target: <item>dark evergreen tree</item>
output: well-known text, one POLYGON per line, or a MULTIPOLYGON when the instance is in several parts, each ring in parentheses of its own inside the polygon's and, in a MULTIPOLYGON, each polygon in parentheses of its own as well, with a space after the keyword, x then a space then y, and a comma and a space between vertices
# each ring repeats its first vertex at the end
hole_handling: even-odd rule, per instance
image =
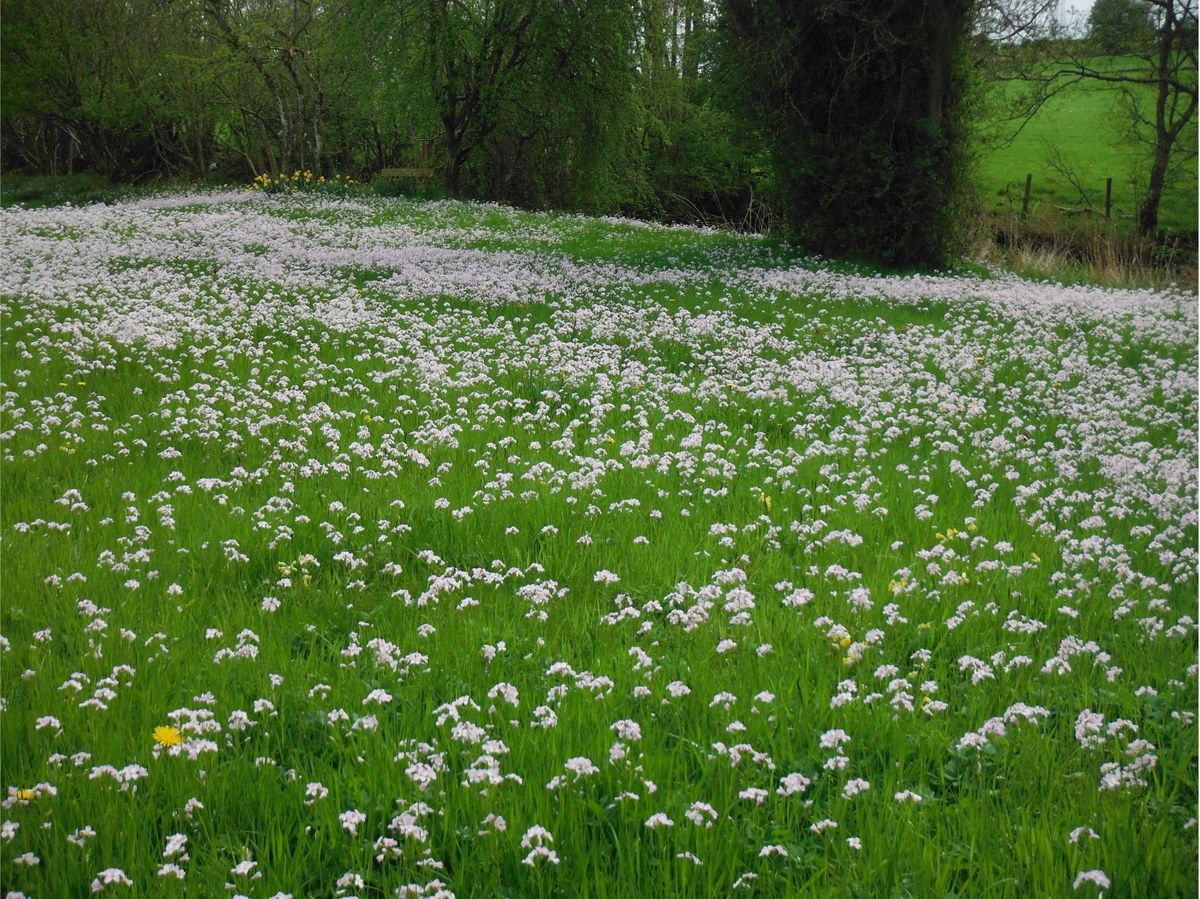
POLYGON ((955 206, 963 183, 965 142, 962 56, 974 6, 969 0, 889 0, 817 0, 808 4, 781 0, 726 0, 722 20, 725 70, 743 110, 772 150, 778 207, 793 235, 805 247, 821 254, 856 257, 901 266, 945 263, 953 248, 955 206))

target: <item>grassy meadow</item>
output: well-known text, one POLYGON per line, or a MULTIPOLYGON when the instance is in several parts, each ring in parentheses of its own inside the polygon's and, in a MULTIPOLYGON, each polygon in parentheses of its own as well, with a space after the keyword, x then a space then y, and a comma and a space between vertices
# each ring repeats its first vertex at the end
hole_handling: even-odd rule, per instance
MULTIPOLYGON (((976 174, 976 185, 985 208, 1000 215, 1020 211, 1026 176, 1032 173, 1031 216, 1047 221, 1071 219, 1056 207, 1079 208, 1088 205, 1069 178, 1055 168, 1055 161, 1065 163, 1087 191, 1087 199, 1099 212, 1104 210, 1106 178, 1113 178, 1113 217, 1118 225, 1133 226, 1148 174, 1150 147, 1130 137, 1131 116, 1119 85, 1083 80, 1064 89, 1044 105, 1007 145, 980 151, 976 174)), ((1197 233, 1197 124, 1194 120, 1179 140, 1179 163, 1165 191, 1160 212, 1160 228, 1179 234, 1197 233)), ((991 88, 1000 107, 1019 85, 1003 83, 991 88)), ((1146 111, 1153 113, 1154 89, 1150 86, 1138 87, 1146 111)), ((1120 57, 1096 61, 1100 70, 1118 65, 1120 57)))
POLYGON ((0 576, 1 876, 8 896, 484 897, 763 896, 1196 896, 1197 305, 1195 295, 1035 283, 1008 276, 886 276, 806 260, 761 237, 451 202, 212 193, 3 212, 0 576))

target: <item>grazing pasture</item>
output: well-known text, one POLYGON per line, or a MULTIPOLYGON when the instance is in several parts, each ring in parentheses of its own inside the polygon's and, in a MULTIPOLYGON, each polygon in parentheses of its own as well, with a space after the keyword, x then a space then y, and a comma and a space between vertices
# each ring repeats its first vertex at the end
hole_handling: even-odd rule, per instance
POLYGON ((74 208, 2 211, 2 681, 2 878, 9 896, 711 896, 1179 896, 1196 894, 1197 305, 1193 295, 1036 284, 1009 276, 885 276, 797 258, 763 238, 474 205, 292 195, 204 194, 74 208))
MULTIPOLYGON (((998 133, 1013 138, 1000 146, 979 148, 975 184, 983 207, 994 213, 1020 212, 1027 173, 1033 175, 1030 213, 1045 223, 1072 217, 1062 209, 1104 211, 1106 179, 1113 178, 1112 215, 1118 227, 1132 228, 1147 185, 1152 154, 1153 118, 1156 89, 1151 85, 1135 85, 1130 88, 1148 119, 1139 136, 1132 131, 1134 120, 1123 85, 1085 80, 1064 87, 1012 135, 1020 123, 992 124, 998 133)), ((1180 135, 1160 211, 1160 227, 1175 235, 1195 235, 1197 228, 1197 127, 1194 121, 1180 135)), ((1002 109, 1023 91, 1020 82, 1004 82, 990 87, 989 101, 1002 109)), ((1137 70, 1138 63, 1118 56, 1091 60, 1100 72, 1137 70)))

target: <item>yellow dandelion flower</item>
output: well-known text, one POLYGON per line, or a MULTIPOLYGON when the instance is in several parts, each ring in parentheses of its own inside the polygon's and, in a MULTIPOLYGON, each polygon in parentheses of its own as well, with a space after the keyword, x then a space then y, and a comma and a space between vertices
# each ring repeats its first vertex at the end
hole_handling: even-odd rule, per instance
POLYGON ((183 741, 182 735, 177 728, 169 726, 159 726, 154 729, 153 738, 160 745, 166 747, 171 747, 180 745, 183 741))

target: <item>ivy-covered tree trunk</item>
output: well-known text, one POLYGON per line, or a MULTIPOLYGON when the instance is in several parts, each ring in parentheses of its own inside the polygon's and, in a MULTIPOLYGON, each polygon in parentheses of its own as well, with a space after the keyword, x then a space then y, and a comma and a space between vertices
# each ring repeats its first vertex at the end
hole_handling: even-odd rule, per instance
POLYGON ((724 63, 742 109, 771 146, 776 173, 777 203, 795 239, 813 252, 907 266, 945 263, 953 250, 953 213, 960 186, 964 155, 962 56, 973 6, 970 0, 890 0, 828 0, 798 4, 785 0, 726 0, 723 11, 724 63))

